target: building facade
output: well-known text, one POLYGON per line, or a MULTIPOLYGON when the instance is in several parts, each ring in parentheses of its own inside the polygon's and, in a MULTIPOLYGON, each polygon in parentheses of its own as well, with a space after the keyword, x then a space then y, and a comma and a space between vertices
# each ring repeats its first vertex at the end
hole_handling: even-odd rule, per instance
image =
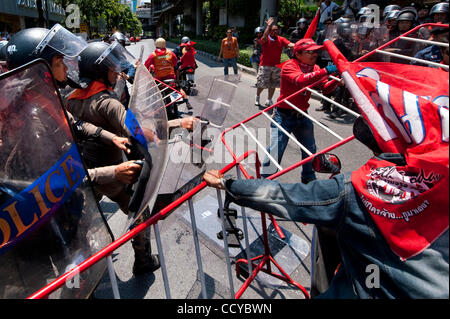
MULTIPOLYGON (((7 35, 15 33, 23 29, 38 26, 38 15, 37 0, 0 0, 0 31, 3 35, 7 34, 7 35)), ((55 4, 53 0, 42 0, 42 7, 45 21, 48 16, 48 26, 52 26, 56 23, 60 23, 64 21, 66 14, 64 9, 59 5, 55 4)))

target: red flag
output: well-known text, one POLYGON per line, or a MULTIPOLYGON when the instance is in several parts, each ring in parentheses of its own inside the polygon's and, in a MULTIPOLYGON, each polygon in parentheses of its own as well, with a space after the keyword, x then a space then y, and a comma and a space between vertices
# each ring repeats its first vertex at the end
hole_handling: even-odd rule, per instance
POLYGON ((315 33, 319 22, 320 14, 320 8, 318 8, 315 16, 307 30, 303 38, 313 38, 313 37, 315 33))
POLYGON ((331 41, 325 41, 325 46, 338 69, 348 89, 369 125, 378 144, 383 152, 398 153, 405 154, 406 166, 399 166, 387 161, 373 159, 352 174, 352 182, 369 214, 372 218, 394 253, 405 259, 415 256, 423 251, 448 229, 449 203, 449 82, 448 73, 440 69, 410 65, 392 63, 348 62, 337 49, 331 41))

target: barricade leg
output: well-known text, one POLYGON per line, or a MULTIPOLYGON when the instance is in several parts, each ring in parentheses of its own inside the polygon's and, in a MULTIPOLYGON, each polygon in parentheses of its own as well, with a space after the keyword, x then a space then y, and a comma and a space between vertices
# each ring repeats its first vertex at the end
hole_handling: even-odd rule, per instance
MULTIPOLYGON (((248 265, 248 273, 251 274, 252 272, 252 267, 250 250, 250 246, 248 234, 247 220, 245 208, 241 205, 241 211, 243 222, 244 233, 244 237, 246 248, 245 247, 247 257, 248 265)), ((236 166, 237 174, 237 178, 241 180, 241 174, 239 166, 240 165, 236 166)), ((237 268, 237 272, 238 274, 238 270, 237 268)))
POLYGON ((120 296, 118 287, 117 280, 115 272, 111 255, 110 254, 107 258, 107 264, 109 276, 113 293, 114 299, 120 299, 120 296))
MULTIPOLYGON (((262 271, 272 276, 284 281, 289 284, 293 285, 300 289, 306 298, 309 298, 309 294, 304 287, 290 278, 290 277, 275 260, 272 256, 270 250, 268 239, 266 220, 266 213, 261 212, 263 239, 265 251, 264 254, 257 257, 251 259, 252 263, 257 260, 261 259, 260 263, 256 265, 253 265, 255 268, 253 272, 247 279, 238 291, 235 296, 236 299, 240 298, 241 296, 255 278, 259 271, 262 271), (271 264, 272 262, 281 273, 281 275, 273 272, 272 273, 271 264)), ((241 260, 236 261, 236 271, 238 275, 240 273, 239 268, 239 263, 248 263, 248 261, 244 259, 239 259, 241 260)))
POLYGON ((195 216, 192 198, 191 197, 188 201, 192 228, 197 261, 197 263, 200 275, 201 287, 202 295, 203 299, 207 299, 204 271, 203 271, 201 255, 200 251, 200 247, 198 239, 198 234, 196 224, 195 216))
POLYGON ((171 295, 170 290, 168 278, 164 255, 163 252, 162 244, 160 236, 159 228, 157 223, 154 224, 154 229, 157 246, 159 257, 161 268, 163 279, 166 295, 166 299, 171 299, 171 295))
POLYGON ((227 235, 225 224, 223 206, 221 192, 218 188, 217 191, 217 197, 219 206, 220 218, 221 218, 222 230, 224 241, 224 250, 226 259, 228 275, 229 279, 230 297, 232 300, 235 296, 234 295, 234 289, 232 273, 231 268, 231 260, 230 260, 228 244, 227 235))

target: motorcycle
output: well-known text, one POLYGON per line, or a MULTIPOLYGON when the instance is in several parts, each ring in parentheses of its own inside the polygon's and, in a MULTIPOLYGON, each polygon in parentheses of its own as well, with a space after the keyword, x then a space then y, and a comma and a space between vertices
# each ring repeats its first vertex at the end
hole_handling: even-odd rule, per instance
POLYGON ((192 67, 185 67, 187 68, 180 69, 179 80, 179 85, 184 91, 187 95, 190 95, 192 88, 196 86, 194 80, 195 69, 192 67))
MULTIPOLYGON (((311 297, 314 297, 325 292, 328 288, 341 263, 341 256, 339 247, 337 243, 336 231, 323 226, 319 226, 315 225, 313 231, 311 255, 311 297)), ((315 171, 321 173, 332 174, 330 178, 339 173, 341 168, 341 164, 339 158, 333 154, 326 153, 317 155, 313 160, 313 167, 315 171)))
MULTIPOLYGON (((172 92, 163 96, 163 100, 165 105, 168 105, 166 109, 168 118, 168 120, 172 120, 175 119, 180 118, 178 110, 178 104, 184 103, 184 99, 181 98, 181 94, 176 91, 177 89, 177 84, 175 80, 176 79, 166 79, 168 80, 163 80, 162 82, 169 87, 170 87, 172 92)), ((160 83, 158 83, 158 86, 162 92, 163 88, 164 90, 164 85, 160 83)))

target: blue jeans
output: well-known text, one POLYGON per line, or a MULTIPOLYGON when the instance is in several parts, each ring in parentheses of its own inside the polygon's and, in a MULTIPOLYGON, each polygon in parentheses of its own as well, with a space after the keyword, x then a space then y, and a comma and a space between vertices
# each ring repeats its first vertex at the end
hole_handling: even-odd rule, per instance
POLYGON ((238 74, 237 63, 237 58, 235 57, 236 58, 226 59, 225 58, 223 59, 224 65, 224 75, 228 75, 228 69, 230 66, 233 67, 234 74, 238 74))
MULTIPOLYGON (((316 148, 314 136, 314 126, 310 119, 303 117, 298 118, 292 115, 287 115, 278 111, 277 107, 274 111, 273 120, 286 130, 288 132, 293 134, 297 140, 313 154, 316 152, 316 148)), ((289 137, 284 134, 274 123, 271 123, 271 138, 270 145, 267 150, 270 155, 279 163, 280 163, 287 145, 289 141, 289 137)), ((262 177, 265 178, 277 172, 277 168, 266 155, 262 165, 262 177)), ((308 180, 312 180, 316 179, 315 172, 312 166, 312 161, 309 162, 302 165, 302 178, 308 180)), ((309 155, 302 150, 302 159, 306 159, 309 155)))

